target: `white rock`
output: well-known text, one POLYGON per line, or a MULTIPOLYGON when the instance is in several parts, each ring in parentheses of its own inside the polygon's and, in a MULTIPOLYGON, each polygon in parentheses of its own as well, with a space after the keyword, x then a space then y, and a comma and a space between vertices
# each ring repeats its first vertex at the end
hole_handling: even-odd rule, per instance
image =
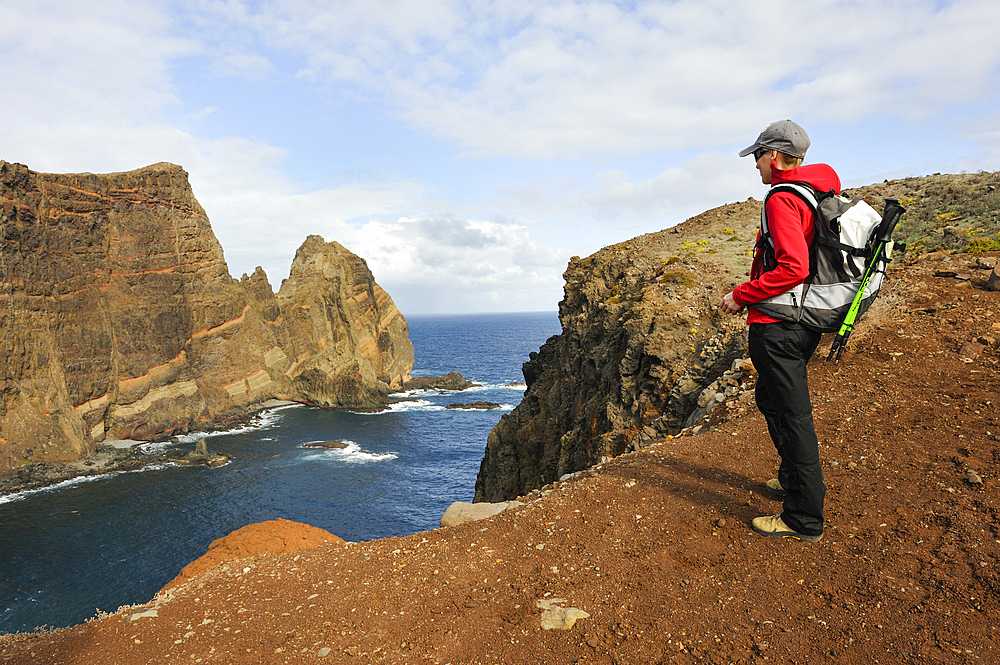
POLYGON ((440 520, 440 527, 454 526, 464 523, 488 518, 505 510, 523 505, 520 501, 490 503, 485 502, 477 503, 455 502, 450 505, 440 520))

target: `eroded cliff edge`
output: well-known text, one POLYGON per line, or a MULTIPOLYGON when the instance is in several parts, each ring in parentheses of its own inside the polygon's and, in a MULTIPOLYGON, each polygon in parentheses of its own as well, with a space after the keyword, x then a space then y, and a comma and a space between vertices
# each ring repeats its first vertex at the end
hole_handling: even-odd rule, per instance
POLYGON ((104 438, 153 438, 191 429, 224 425, 249 413, 265 400, 279 398, 341 408, 375 408, 386 403, 390 390, 401 388, 414 361, 407 324, 387 293, 377 285, 364 260, 337 244, 311 235, 297 251, 290 275, 275 295, 262 269, 237 281, 230 276, 221 248, 181 166, 162 163, 125 173, 60 175, 35 173, 23 165, 0 162, 0 299, 0 475, 30 463, 62 461, 82 457, 104 438))
MULTIPOLYGON (((747 329, 743 317, 721 316, 716 307, 722 296, 748 275, 762 202, 753 199, 714 208, 670 229, 641 236, 601 250, 586 258, 573 257, 565 273, 564 299, 558 307, 563 332, 549 339, 522 367, 528 388, 521 403, 498 423, 489 436, 476 484, 475 501, 506 501, 626 451, 640 449, 657 439, 698 423, 720 394, 710 386, 746 354, 747 329)), ((918 252, 994 252, 1000 250, 1000 173, 980 173, 907 178, 846 191, 849 196, 862 198, 881 212, 885 197, 896 197, 908 210, 894 236, 918 252)))

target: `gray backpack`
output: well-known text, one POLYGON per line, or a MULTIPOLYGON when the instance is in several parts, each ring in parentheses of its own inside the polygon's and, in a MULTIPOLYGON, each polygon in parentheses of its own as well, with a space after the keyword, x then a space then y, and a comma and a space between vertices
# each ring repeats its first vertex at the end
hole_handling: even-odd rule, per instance
MULTIPOLYGON (((862 199, 851 199, 831 192, 820 193, 806 183, 786 183, 772 187, 765 198, 761 214, 760 237, 756 246, 763 258, 762 268, 765 272, 776 268, 775 252, 765 212, 767 200, 777 192, 791 192, 804 201, 813 213, 815 231, 810 250, 810 273, 805 281, 786 292, 751 305, 756 310, 775 318, 799 323, 818 332, 837 332, 857 293, 867 264, 874 252, 876 232, 883 218, 862 199)), ((892 250, 891 241, 866 287, 857 318, 866 311, 878 294, 892 250)))

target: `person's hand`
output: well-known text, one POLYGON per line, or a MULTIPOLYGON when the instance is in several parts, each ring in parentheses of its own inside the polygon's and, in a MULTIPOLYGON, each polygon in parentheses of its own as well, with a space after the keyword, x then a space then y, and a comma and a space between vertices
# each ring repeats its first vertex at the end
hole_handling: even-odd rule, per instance
POLYGON ((730 292, 724 296, 718 306, 719 310, 724 313, 733 315, 737 314, 742 310, 742 306, 737 303, 732 292, 730 292))

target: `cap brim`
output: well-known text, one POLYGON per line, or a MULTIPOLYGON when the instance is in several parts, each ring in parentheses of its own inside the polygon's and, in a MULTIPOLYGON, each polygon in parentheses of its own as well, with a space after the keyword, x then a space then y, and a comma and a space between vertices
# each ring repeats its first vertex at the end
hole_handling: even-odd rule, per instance
POLYGON ((757 143, 754 144, 746 148, 739 153, 739 157, 744 157, 751 154, 759 147, 757 143))

